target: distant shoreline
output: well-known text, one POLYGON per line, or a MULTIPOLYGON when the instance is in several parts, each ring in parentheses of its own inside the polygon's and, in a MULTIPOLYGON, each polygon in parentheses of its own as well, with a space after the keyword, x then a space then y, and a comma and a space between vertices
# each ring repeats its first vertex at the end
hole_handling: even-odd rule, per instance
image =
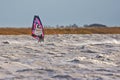
MULTIPOLYGON (((44 31, 46 35, 53 34, 120 34, 120 27, 114 27, 100 28, 96 27, 98 28, 93 27, 91 28, 44 28, 44 31)), ((0 35, 31 35, 31 28, 0 28, 0 35)))

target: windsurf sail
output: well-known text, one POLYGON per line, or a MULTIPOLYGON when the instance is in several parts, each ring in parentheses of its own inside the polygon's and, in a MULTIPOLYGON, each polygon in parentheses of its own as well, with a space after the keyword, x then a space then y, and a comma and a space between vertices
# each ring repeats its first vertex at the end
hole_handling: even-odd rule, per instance
POLYGON ((44 41, 44 29, 41 21, 39 17, 40 16, 35 15, 33 20, 32 29, 32 36, 39 41, 44 41))

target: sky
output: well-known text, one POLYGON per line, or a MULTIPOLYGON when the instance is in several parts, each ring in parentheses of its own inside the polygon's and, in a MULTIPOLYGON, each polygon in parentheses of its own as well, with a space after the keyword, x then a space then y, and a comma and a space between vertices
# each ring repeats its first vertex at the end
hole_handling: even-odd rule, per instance
POLYGON ((63 26, 69 25, 76 24, 79 26, 87 25, 95 23, 103 24, 109 26, 120 26, 120 0, 0 0, 0 27, 28 27, 32 26, 32 23, 34 15, 39 15, 39 16, 44 26, 48 26, 65 25, 63 26))

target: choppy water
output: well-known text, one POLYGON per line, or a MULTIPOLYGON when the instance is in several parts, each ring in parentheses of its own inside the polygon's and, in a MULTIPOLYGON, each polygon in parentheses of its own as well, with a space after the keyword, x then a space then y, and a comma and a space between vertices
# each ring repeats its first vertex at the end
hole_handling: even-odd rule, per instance
POLYGON ((46 35, 45 38, 45 42, 39 43, 29 35, 21 35, 17 36, 11 35, 5 35, 7 36, 1 35, 0 38, 0 80, 120 80, 120 35, 118 34, 114 35, 110 34, 106 35, 101 34, 88 34, 84 35, 66 34, 64 35, 46 35))

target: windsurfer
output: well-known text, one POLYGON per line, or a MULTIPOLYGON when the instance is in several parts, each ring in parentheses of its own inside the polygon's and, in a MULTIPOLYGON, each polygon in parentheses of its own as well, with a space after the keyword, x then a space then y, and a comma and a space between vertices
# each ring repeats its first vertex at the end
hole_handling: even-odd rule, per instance
POLYGON ((38 42, 44 41, 44 39, 42 35, 43 34, 36 36, 38 35, 32 34, 33 37, 38 37, 38 42))
POLYGON ((32 36, 38 40, 38 42, 44 41, 44 33, 42 24, 40 20, 39 16, 34 16, 34 18, 32 26, 32 36))
POLYGON ((39 42, 42 41, 44 41, 44 39, 42 35, 42 34, 38 36, 39 40, 39 42))

